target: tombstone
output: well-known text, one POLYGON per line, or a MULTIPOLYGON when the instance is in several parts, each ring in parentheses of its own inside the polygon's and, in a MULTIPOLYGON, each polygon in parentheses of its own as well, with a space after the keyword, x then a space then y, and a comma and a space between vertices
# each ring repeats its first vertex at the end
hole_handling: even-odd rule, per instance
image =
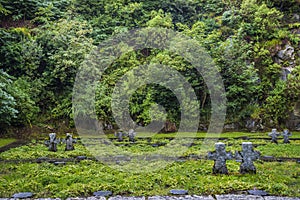
POLYGON ((56 152, 57 150, 57 144, 56 133, 50 133, 49 136, 50 140, 49 141, 49 151, 51 151, 56 152))
POLYGON ((132 129, 131 128, 128 132, 129 141, 134 142, 135 142, 135 140, 136 132, 132 129))
POLYGON ((290 143, 289 138, 291 135, 292 137, 292 133, 290 133, 288 129, 285 129, 282 134, 282 135, 284 139, 283 143, 288 144, 286 143, 290 143))
POLYGON ((253 147, 252 142, 243 142, 242 145, 242 151, 240 152, 237 151, 235 157, 237 159, 242 160, 241 164, 240 165, 240 172, 241 174, 250 173, 256 173, 256 169, 254 165, 253 161, 258 159, 260 156, 260 152, 256 151, 253 150, 253 147))
POLYGON ((216 143, 215 146, 216 150, 213 152, 208 152, 207 158, 210 160, 214 160, 213 173, 214 174, 228 174, 228 172, 226 164, 226 160, 234 159, 231 153, 232 152, 226 152, 225 148, 225 144, 220 142, 218 143, 216 143))
POLYGON ((74 150, 73 139, 71 134, 69 133, 66 134, 65 143, 66 141, 66 146, 65 151, 69 151, 74 150))
POLYGON ((278 144, 277 140, 279 135, 281 134, 279 133, 278 133, 276 129, 272 129, 272 132, 268 134, 271 138, 271 142, 273 142, 277 144, 278 144))
POLYGON ((122 131, 120 130, 119 132, 115 133, 115 137, 117 137, 118 142, 122 142, 123 140, 123 135, 124 135, 122 131))

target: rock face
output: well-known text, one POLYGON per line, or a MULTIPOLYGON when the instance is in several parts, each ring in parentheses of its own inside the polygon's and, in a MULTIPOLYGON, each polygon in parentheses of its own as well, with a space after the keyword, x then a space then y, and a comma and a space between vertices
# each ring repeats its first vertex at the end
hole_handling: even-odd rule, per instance
POLYGON ((295 50, 292 46, 288 45, 286 45, 284 49, 279 51, 277 54, 277 57, 281 60, 278 62, 281 62, 283 60, 290 60, 288 59, 292 60, 291 59, 293 60, 294 58, 294 54, 295 50))
POLYGON ((263 120, 259 120, 249 119, 246 121, 246 125, 245 126, 249 131, 254 132, 260 131, 264 130, 265 127, 263 126, 262 121, 263 120))
POLYGON ((282 66, 282 80, 286 81, 288 76, 291 72, 292 71, 296 64, 295 59, 295 51, 294 47, 291 46, 287 44, 282 50, 278 51, 274 61, 282 66))
POLYGON ((166 121, 163 129, 163 132, 176 132, 177 128, 175 123, 168 121, 166 121))

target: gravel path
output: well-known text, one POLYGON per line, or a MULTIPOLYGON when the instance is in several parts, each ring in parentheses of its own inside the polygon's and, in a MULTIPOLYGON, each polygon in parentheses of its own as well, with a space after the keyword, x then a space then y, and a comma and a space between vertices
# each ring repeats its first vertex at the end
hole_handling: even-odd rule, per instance
MULTIPOLYGON (((230 195, 224 195, 206 196, 191 195, 179 196, 164 196, 136 197, 130 197, 116 196, 107 198, 103 197, 97 197, 77 198, 69 198, 66 200, 300 200, 300 198, 283 197, 271 196, 265 196, 245 195, 232 195, 228 194, 230 195)), ((47 198, 40 198, 35 200, 62 200, 58 198, 55 199, 47 198)), ((0 198, 0 200, 14 200, 11 198, 0 198)), ((24 200, 28 200, 30 199, 26 199, 24 200)))

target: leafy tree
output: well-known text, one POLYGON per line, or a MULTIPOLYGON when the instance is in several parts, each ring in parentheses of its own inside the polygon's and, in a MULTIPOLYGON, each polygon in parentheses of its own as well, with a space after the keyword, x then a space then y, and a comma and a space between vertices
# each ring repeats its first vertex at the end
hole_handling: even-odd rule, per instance
POLYGON ((10 87, 11 87, 12 80, 11 79, 12 77, 10 76, 2 70, 0 70, 0 116, 1 116, 0 119, 0 133, 4 131, 11 123, 13 119, 17 117, 18 110, 17 112, 16 108, 15 110, 16 102, 14 98, 8 89, 10 87))

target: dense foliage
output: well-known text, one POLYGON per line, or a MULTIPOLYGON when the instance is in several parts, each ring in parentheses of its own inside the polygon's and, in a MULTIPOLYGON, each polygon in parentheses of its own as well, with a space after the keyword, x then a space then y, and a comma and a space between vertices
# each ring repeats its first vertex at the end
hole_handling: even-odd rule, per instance
MULTIPOLYGON (((223 0, 154 0, 150 1, 130 0, 47 0, 26 0, 20 1, 0 0, 0 118, 1 132, 5 132, 9 127, 48 123, 52 120, 68 122, 66 126, 73 126, 72 101, 72 90, 77 70, 86 55, 100 43, 111 36, 139 27, 162 27, 175 30, 193 38, 202 46, 206 48, 218 67, 224 81, 227 99, 227 123, 238 123, 240 127, 244 127, 247 120, 252 119, 268 126, 284 126, 300 96, 300 60, 299 33, 300 23, 299 16, 300 10, 299 1, 291 0, 286 1, 272 0, 241 0, 237 1, 223 0), (285 49, 289 44, 294 50, 291 57, 278 58, 278 53, 285 49), (287 75, 283 73, 287 68, 292 72, 287 75)), ((96 93, 96 111, 98 119, 104 123, 115 125, 111 112, 111 94, 119 78, 132 68, 151 62, 171 66, 187 78, 195 90, 200 103, 201 121, 206 125, 210 120, 210 95, 202 78, 192 70, 190 64, 179 56, 166 51, 154 49, 145 49, 138 51, 134 51, 122 56, 114 62, 99 82, 96 93)), ((150 123, 150 111, 155 103, 162 105, 167 113, 167 121, 179 123, 180 108, 178 102, 170 90, 156 85, 148 85, 138 89, 131 98, 130 109, 133 119, 140 124, 150 123)), ((157 117, 164 117, 155 112, 157 117)))

